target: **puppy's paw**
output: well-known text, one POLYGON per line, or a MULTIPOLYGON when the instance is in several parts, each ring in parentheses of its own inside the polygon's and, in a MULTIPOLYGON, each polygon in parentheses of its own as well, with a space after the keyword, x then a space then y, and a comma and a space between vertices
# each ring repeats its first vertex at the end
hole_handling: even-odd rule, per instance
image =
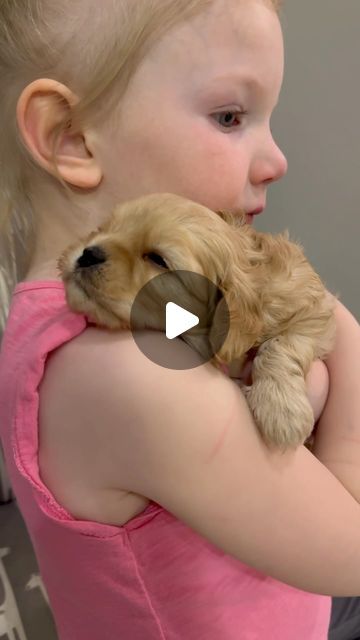
POLYGON ((280 387, 273 379, 257 380, 251 387, 243 387, 242 389, 252 414, 265 443, 269 446, 285 450, 291 448, 295 449, 305 441, 311 434, 314 424, 314 416, 312 408, 305 394, 293 388, 280 387))

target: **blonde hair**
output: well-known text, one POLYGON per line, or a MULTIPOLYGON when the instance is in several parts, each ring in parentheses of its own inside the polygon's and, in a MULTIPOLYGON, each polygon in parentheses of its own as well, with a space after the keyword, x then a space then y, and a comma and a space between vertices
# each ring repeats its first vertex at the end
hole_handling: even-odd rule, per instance
MULTIPOLYGON (((107 0, 101 3, 96 0, 78 1, 68 0, 0 0, 0 120, 2 129, 0 151, 0 267, 0 328, 4 326, 12 289, 26 272, 34 245, 34 220, 27 187, 28 176, 40 173, 43 179, 51 179, 33 161, 21 142, 16 121, 16 104, 24 88, 37 78, 52 78, 68 86, 81 100, 72 110, 71 123, 63 122, 59 133, 69 125, 73 128, 96 117, 104 108, 111 109, 113 97, 118 102, 124 94, 131 78, 153 44, 174 26, 201 13, 213 4, 215 0, 107 0), (74 60, 81 60, 81 65, 74 64, 74 60)), ((277 11, 282 0, 265 0, 277 11)))

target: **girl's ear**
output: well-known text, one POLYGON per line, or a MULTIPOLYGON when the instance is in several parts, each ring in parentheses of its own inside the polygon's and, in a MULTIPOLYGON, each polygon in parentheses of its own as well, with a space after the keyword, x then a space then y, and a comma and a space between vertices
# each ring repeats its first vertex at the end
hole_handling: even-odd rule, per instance
POLYGON ((38 79, 27 86, 23 91, 17 103, 17 123, 22 140, 35 162, 50 174, 61 178, 67 183, 80 188, 87 189, 97 188, 103 177, 102 168, 98 159, 95 154, 95 134, 90 128, 75 132, 71 131, 71 115, 72 109, 79 100, 75 94, 63 84, 51 79, 38 79), (57 135, 61 127, 61 136, 57 135))

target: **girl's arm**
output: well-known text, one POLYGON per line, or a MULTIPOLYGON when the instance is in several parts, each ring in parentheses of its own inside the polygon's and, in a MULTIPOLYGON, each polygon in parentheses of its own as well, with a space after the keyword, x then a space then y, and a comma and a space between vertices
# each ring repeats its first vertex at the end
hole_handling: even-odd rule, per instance
POLYGON ((336 309, 337 327, 337 334, 335 348, 326 360, 330 378, 329 395, 325 408, 318 422, 313 451, 314 455, 331 471, 360 504, 360 325, 354 317, 341 302, 337 301, 336 309))
MULTIPOLYGON (((82 443, 82 459, 92 466, 95 459, 97 472, 102 478, 102 486, 129 491, 153 500, 221 550, 269 576, 303 590, 335 596, 352 596, 360 594, 360 505, 337 478, 303 446, 284 454, 269 451, 262 441, 243 396, 236 385, 210 364, 187 370, 171 370, 156 365, 142 354, 129 332, 110 332, 91 327, 56 352, 47 365, 46 400, 54 415, 60 415, 72 439, 82 443)), ((169 349, 163 333, 151 331, 144 336, 156 350, 169 349)), ((186 357, 187 345, 180 341, 173 341, 174 356, 186 357)))
MULTIPOLYGON (((360 594, 360 506, 337 478, 304 447, 283 454, 269 451, 262 441, 243 396, 232 382, 209 364, 191 370, 179 371, 165 370, 148 361, 129 341, 125 348, 112 349, 100 370, 104 379, 109 378, 103 399, 90 392, 93 381, 85 379, 89 397, 96 397, 101 409, 101 420, 93 405, 91 417, 100 428, 102 437, 111 444, 106 451, 106 466, 114 469, 118 475, 117 485, 121 488, 150 498, 220 549, 265 574, 303 590, 335 596, 351 596, 360 594)), ((158 349, 162 348, 163 335, 153 331, 148 340, 158 342, 158 349)), ((86 406, 85 424, 88 433, 90 417, 86 406)), ((182 350, 182 343, 173 346, 182 350)), ((85 371, 92 371, 86 363, 85 371)))

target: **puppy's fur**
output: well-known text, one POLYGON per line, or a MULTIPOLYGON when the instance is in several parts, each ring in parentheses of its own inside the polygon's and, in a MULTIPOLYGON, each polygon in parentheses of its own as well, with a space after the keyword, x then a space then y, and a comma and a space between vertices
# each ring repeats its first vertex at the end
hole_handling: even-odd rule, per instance
MULTIPOLYGON (((289 240, 288 233, 274 235, 258 232, 246 223, 244 213, 235 214, 225 211, 214 212, 201 205, 173 194, 153 194, 117 206, 108 222, 84 240, 73 245, 60 257, 58 265, 64 282, 68 304, 75 311, 87 315, 92 322, 113 329, 130 328, 130 311, 136 295, 145 284, 166 270, 185 270, 204 275, 221 290, 227 303, 230 316, 230 327, 225 342, 212 361, 216 367, 236 361, 241 365, 250 349, 258 348, 252 370, 252 385, 243 390, 258 427, 266 443, 283 449, 300 445, 310 436, 314 423, 313 412, 306 395, 305 378, 314 359, 323 358, 331 351, 335 336, 334 308, 337 297, 330 294, 305 257, 301 245, 289 240), (99 247, 103 260, 89 268, 76 269, 76 262, 87 247, 99 247)), ((142 326, 137 328, 163 329, 163 320, 150 314, 142 326)), ((220 315, 215 314, 210 336, 219 330, 220 315)))

